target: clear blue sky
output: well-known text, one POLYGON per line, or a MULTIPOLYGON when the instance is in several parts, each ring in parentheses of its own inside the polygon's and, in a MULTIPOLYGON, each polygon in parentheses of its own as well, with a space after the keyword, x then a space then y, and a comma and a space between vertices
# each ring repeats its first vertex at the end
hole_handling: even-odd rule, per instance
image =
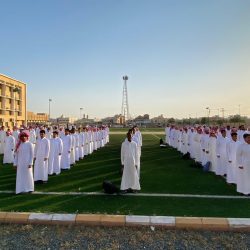
POLYGON ((241 113, 250 115, 250 0, 138 0, 42 0, 0 0, 1 17, 0 26, 0 73, 27 82, 28 92, 28 110, 36 112, 48 112, 48 99, 52 97, 51 110, 52 118, 61 114, 79 117, 80 108, 91 117, 104 117, 120 113, 122 98, 122 78, 125 74, 129 76, 128 87, 130 114, 135 115, 149 113, 151 117, 162 114, 166 117, 191 117, 206 115, 206 107, 211 107, 211 115, 216 114, 218 108, 224 108, 226 115, 238 113, 239 105, 241 113))

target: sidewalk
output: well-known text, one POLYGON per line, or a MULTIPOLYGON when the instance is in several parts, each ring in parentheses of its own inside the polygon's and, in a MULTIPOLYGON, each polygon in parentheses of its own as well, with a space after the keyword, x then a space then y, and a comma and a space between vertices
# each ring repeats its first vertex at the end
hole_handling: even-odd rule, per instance
POLYGON ((49 214, 45 213, 29 213, 7 212, 0 212, 0 223, 34 224, 54 224, 75 225, 73 224, 92 226, 139 226, 162 227, 173 229, 190 229, 203 230, 242 231, 250 231, 250 218, 220 218, 198 217, 183 217, 161 216, 146 216, 124 215, 115 215, 93 214, 59 214, 53 213, 49 214))

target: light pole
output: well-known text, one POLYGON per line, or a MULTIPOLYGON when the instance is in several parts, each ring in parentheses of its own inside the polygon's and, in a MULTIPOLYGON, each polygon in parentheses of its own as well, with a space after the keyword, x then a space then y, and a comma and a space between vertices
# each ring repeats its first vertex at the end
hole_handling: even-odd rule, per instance
POLYGON ((14 126, 17 126, 17 117, 16 102, 16 91, 18 94, 20 90, 18 90, 20 89, 16 87, 13 89, 14 95, 14 126))
POLYGON ((208 107, 205 108, 208 110, 208 115, 207 116, 208 120, 208 124, 209 126, 209 122, 210 112, 210 108, 208 107))
POLYGON ((83 108, 80 108, 80 119, 82 119, 82 112, 83 108))
POLYGON ((50 104, 52 101, 53 100, 49 98, 49 120, 48 118, 49 121, 47 122, 50 122, 50 104))

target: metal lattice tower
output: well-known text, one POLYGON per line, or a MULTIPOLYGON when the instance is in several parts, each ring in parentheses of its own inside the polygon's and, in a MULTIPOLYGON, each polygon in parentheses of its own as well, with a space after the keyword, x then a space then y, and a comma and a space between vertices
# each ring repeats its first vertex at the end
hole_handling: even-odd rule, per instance
POLYGON ((122 104, 121 114, 125 117, 125 121, 126 120, 130 119, 129 108, 128 103, 128 99, 127 84, 128 76, 123 76, 124 83, 123 85, 123 89, 122 104))

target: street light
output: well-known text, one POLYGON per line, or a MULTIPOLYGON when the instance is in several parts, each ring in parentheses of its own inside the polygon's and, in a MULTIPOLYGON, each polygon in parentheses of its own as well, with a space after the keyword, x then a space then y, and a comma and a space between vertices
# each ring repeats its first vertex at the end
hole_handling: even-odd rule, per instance
POLYGON ((210 112, 210 108, 208 107, 205 108, 208 110, 208 115, 207 116, 208 120, 208 124, 209 126, 209 122, 210 112))
POLYGON ((80 120, 82 117, 82 112, 83 108, 80 108, 80 120))
POLYGON ((16 93, 15 95, 16 91, 18 94, 20 91, 20 89, 16 87, 13 89, 14 95, 14 126, 18 125, 17 124, 17 117, 16 102, 16 93))
POLYGON ((50 104, 52 101, 52 99, 49 99, 49 121, 50 119, 50 104))

